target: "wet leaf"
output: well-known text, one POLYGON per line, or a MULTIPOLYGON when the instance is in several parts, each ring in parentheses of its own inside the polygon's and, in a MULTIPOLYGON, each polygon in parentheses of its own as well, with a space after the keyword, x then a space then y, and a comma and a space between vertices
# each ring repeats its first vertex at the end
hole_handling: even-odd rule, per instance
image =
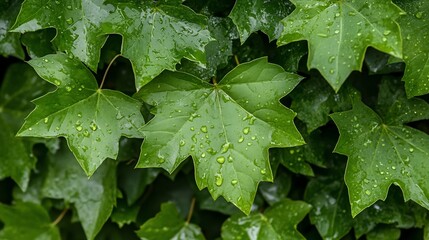
POLYGON ((284 199, 286 199, 289 192, 291 188, 292 183, 291 176, 285 173, 281 172, 279 172, 276 177, 273 183, 263 182, 260 184, 259 188, 259 192, 260 192, 262 196, 269 205, 272 205, 283 200, 284 199))
POLYGON ((237 0, 229 16, 237 27, 240 34, 241 43, 245 42, 251 33, 260 30, 268 35, 270 40, 271 41, 278 38, 283 29, 283 25, 279 22, 288 15, 293 9, 293 5, 287 0, 282 1, 268 0, 237 0))
MULTIPOLYGON (((428 118, 429 105, 421 99, 408 99, 389 94, 388 84, 383 84, 380 90, 380 96, 389 95, 391 104, 388 108, 382 107, 385 111, 380 115, 357 99, 354 103, 352 110, 331 115, 340 132, 340 137, 334 152, 349 156, 345 179, 348 188, 353 217, 377 201, 385 199, 392 183, 398 186, 402 189, 406 201, 411 199, 425 208, 429 208, 429 201, 428 197, 429 187, 426 180, 427 171, 426 167, 429 153, 429 135, 403 124, 405 123, 428 118)), ((379 98, 379 105, 384 106, 385 98, 379 98)))
POLYGON ((261 58, 237 67, 224 77, 218 84, 212 85, 191 75, 180 73, 165 72, 141 90, 138 94, 144 101, 155 106, 155 118, 142 128, 146 138, 142 146, 138 167, 161 167, 172 173, 190 154, 194 160, 196 182, 199 189, 207 187, 214 199, 221 195, 244 212, 249 213, 255 195, 257 184, 261 181, 272 181, 273 179, 268 157, 268 147, 283 147, 301 145, 303 141, 293 122, 295 114, 277 101, 292 90, 301 79, 299 76, 285 72, 281 67, 267 62, 266 58, 261 58))
POLYGON ((88 239, 94 239, 96 235, 110 216, 114 205, 116 204, 116 163, 111 160, 105 162, 90 179, 82 172, 74 157, 65 144, 62 144, 61 150, 57 154, 48 156, 48 167, 47 172, 42 189, 43 196, 56 199, 63 199, 67 203, 73 203, 82 226, 88 239))
POLYGON ((132 137, 142 137, 138 129, 145 123, 140 111, 141 103, 117 91, 99 89, 92 73, 77 60, 69 59, 66 55, 58 54, 56 55, 48 55, 43 58, 34 59, 28 62, 44 80, 57 86, 57 90, 35 100, 36 108, 27 118, 18 134, 20 136, 51 137, 63 136, 67 139, 69 147, 88 176, 92 175, 106 158, 116 159, 118 152, 118 141, 121 136, 132 137))
POLYGON ((146 0, 143 4, 139 2, 130 1, 126 3, 118 3, 116 10, 109 19, 103 26, 103 32, 113 34, 119 34, 123 36, 122 55, 130 59, 134 70, 136 81, 136 88, 139 89, 158 75, 165 69, 171 70, 175 70, 175 65, 180 62, 180 59, 184 58, 204 64, 206 62, 205 47, 212 40, 207 24, 207 17, 197 14, 189 8, 180 4, 180 1, 158 1, 146 0))
POLYGON ((161 205, 161 210, 154 218, 150 219, 142 225, 139 231, 137 231, 138 236, 142 239, 152 240, 163 239, 187 239, 191 240, 198 239, 202 240, 205 239, 202 233, 200 228, 196 225, 191 223, 185 222, 180 216, 178 212, 174 203, 165 203, 161 205))
POLYGON ((57 240, 61 239, 59 231, 57 227, 51 224, 51 220, 49 214, 42 206, 32 203, 20 203, 10 206, 0 203, 0 221, 5 224, 4 228, 0 230, 0 239, 5 240, 28 239, 36 239, 57 240))
POLYGON ((13 24, 21 6, 22 0, 11 0, 7 1, 1 1, 0 4, 0 55, 6 56, 13 56, 19 58, 24 59, 25 55, 20 42, 20 34, 18 33, 9 32, 13 24))
POLYGON ((339 2, 335 1, 329 2, 318 0, 292 0, 296 7, 294 11, 282 21, 285 29, 277 42, 280 45, 302 40, 308 40, 309 54, 307 65, 309 69, 313 68, 318 69, 334 90, 338 91, 346 79, 353 70, 361 70, 366 48, 370 46, 396 57, 402 57, 402 40, 399 26, 394 20, 399 17, 402 11, 390 1, 380 1, 376 0, 360 1, 348 0, 339 2))
POLYGON ((401 27, 402 35, 404 40, 403 43, 404 54, 403 58, 406 64, 405 72, 402 80, 405 81, 406 85, 407 96, 410 97, 421 95, 429 93, 429 47, 426 40, 429 36, 429 2, 424 0, 404 0, 402 1, 396 1, 398 4, 407 14, 401 17, 398 21, 401 27))
POLYGON ((248 216, 243 216, 242 214, 238 214, 231 217, 222 225, 222 239, 248 239, 250 240, 263 239, 281 240, 279 239, 305 239, 296 229, 297 224, 304 218, 311 209, 311 205, 301 201, 294 201, 287 199, 285 199, 268 208, 264 213, 254 213, 248 216))

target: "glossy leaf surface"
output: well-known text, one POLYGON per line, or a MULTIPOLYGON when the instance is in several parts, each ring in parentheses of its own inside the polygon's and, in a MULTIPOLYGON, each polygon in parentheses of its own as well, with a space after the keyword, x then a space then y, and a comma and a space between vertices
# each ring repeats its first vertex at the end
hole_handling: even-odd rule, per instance
POLYGON ((165 203, 161 205, 161 211, 154 218, 150 219, 142 225, 139 231, 137 231, 138 236, 142 239, 152 240, 161 239, 174 239, 183 240, 188 239, 192 240, 196 239, 201 240, 205 239, 202 233, 200 228, 196 225, 189 223, 185 222, 180 216, 174 204, 172 203, 165 203))
POLYGON ((360 101, 354 102, 352 110, 331 115, 340 132, 340 137, 334 152, 349 156, 345 177, 345 180, 348 188, 353 217, 379 199, 384 200, 387 195, 389 187, 393 184, 397 185, 402 189, 405 201, 410 199, 429 209, 429 200, 427 196, 429 189, 426 179, 427 171, 426 167, 429 154, 429 136, 421 131, 403 125, 404 123, 427 118, 429 107, 428 103, 414 99, 406 99, 400 98, 391 105, 387 112, 381 116, 360 101))
POLYGON ((44 80, 57 86, 57 90, 35 100, 36 108, 27 118, 19 132, 20 136, 52 137, 63 136, 67 139, 70 148, 87 175, 91 176, 106 158, 116 158, 118 151, 118 141, 121 136, 132 137, 142 137, 138 129, 145 123, 140 111, 140 102, 116 91, 99 89, 92 73, 79 62, 61 54, 56 55, 48 55, 43 58, 34 59, 28 62, 44 80))
POLYGON ((287 199, 281 201, 269 208, 263 213, 254 213, 248 216, 244 216, 239 214, 231 217, 222 225, 222 239, 240 239, 245 240, 270 239, 274 240, 287 239, 305 239, 296 229, 297 224, 307 215, 311 208, 310 204, 300 201, 294 201, 287 199))
POLYGON ((403 12, 390 1, 382 1, 374 0, 360 1, 348 0, 344 1, 294 0, 292 2, 297 8, 282 21, 285 30, 278 40, 278 45, 283 45, 295 41, 308 40, 309 55, 307 65, 309 69, 313 68, 318 69, 334 90, 338 91, 346 79, 353 70, 361 70, 366 48, 370 46, 396 57, 402 57, 402 40, 399 27, 395 20, 403 12))
POLYGON ((280 104, 278 99, 290 92, 300 80, 299 76, 285 72, 281 67, 268 63, 265 57, 239 66, 229 73, 218 84, 212 85, 189 74, 165 72, 140 91, 138 96, 150 104, 156 106, 155 118, 142 128, 146 137, 142 147, 140 158, 137 167, 161 167, 172 173, 190 154, 194 162, 197 186, 201 189, 207 187, 215 200, 220 194, 228 201, 233 203, 243 211, 248 213, 252 204, 257 185, 261 181, 273 181, 268 158, 268 148, 276 146, 281 147, 300 145, 303 141, 292 121, 295 114, 280 104))
POLYGON ((270 40, 277 39, 282 31, 283 27, 280 21, 288 15, 292 11, 293 5, 287 0, 282 1, 270 0, 269 1, 263 0, 237 0, 229 16, 234 22, 237 27, 240 34, 240 39, 243 44, 251 33, 261 30, 269 36, 270 40))
POLYGON ((429 2, 424 0, 407 0, 403 1, 397 1, 399 6, 407 13, 398 20, 401 27, 402 35, 404 40, 403 44, 404 50, 404 54, 403 58, 406 64, 405 72, 402 80, 405 81, 406 85, 407 96, 410 97, 421 95, 429 93, 429 47, 427 43, 427 40, 429 36, 429 15, 428 11, 429 7, 429 2))

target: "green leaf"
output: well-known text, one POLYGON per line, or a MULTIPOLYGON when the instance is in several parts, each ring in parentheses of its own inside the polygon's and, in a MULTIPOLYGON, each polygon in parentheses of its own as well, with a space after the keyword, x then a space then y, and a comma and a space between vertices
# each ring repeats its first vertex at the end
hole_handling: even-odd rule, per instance
POLYGON ((88 176, 92 175, 106 158, 116 159, 118 152, 118 142, 121 136, 139 138, 141 134, 138 129, 145 123, 140 111, 140 102, 116 91, 99 89, 93 74, 77 60, 69 59, 66 55, 58 54, 56 55, 48 55, 43 58, 33 59, 28 62, 43 79, 57 86, 57 90, 35 100, 36 108, 27 118, 18 134, 20 136, 52 137, 63 136, 67 139, 69 147, 88 176))
POLYGON ((19 186, 24 191, 27 187, 31 170, 34 168, 36 161, 32 153, 32 142, 22 138, 14 137, 24 119, 25 115, 29 113, 32 107, 30 100, 41 95, 49 89, 49 85, 40 79, 31 67, 25 64, 13 64, 7 70, 0 91, 0 145, 5 147, 0 147, 0 179, 10 176, 19 186))
POLYGON ((301 201, 294 201, 286 199, 268 208, 264 213, 254 213, 248 216, 244 216, 240 214, 231 217, 222 225, 222 239, 247 239, 251 240, 262 239, 278 240, 283 239, 305 239, 296 229, 297 224, 304 218, 311 209, 311 205, 301 201))
POLYGON ((367 235, 366 239, 369 240, 395 240, 400 239, 401 233, 400 229, 396 229, 388 226, 379 226, 368 234, 367 235))
POLYGON ((287 198, 287 196, 291 188, 292 183, 291 176, 287 174, 279 171, 273 183, 263 182, 260 184, 259 188, 259 192, 260 192, 262 196, 269 205, 272 205, 287 198))
POLYGON ((429 36, 429 15, 428 11, 429 7, 429 2, 424 0, 405 0, 401 1, 397 1, 399 6, 404 9, 407 14, 401 17, 398 21, 401 27, 402 35, 404 39, 403 46, 404 54, 403 58, 406 65, 403 81, 405 81, 406 85, 407 96, 410 97, 421 95, 429 93, 429 63, 429 54, 428 56, 429 48, 426 40, 429 36))
POLYGON ((173 203, 168 202, 161 205, 161 210, 155 217, 150 219, 141 226, 140 230, 137 231, 138 236, 142 239, 148 240, 167 239, 188 239, 192 240, 197 239, 205 239, 202 233, 200 228, 196 225, 191 223, 185 222, 180 216, 177 209, 173 203))
POLYGON ((413 202, 408 202, 404 203, 400 190, 396 188, 392 188, 387 199, 384 201, 378 201, 374 204, 356 216, 354 220, 354 230, 356 238, 359 238, 365 234, 369 234, 379 226, 387 225, 397 228, 409 229, 414 227, 419 228, 423 226, 427 215, 427 211, 413 202))
POLYGON ((52 54, 56 52, 56 50, 51 41, 55 36, 55 30, 51 29, 45 29, 38 31, 34 32, 30 32, 24 33, 21 37, 22 44, 26 47, 28 55, 32 58, 36 58, 46 56, 44 55, 52 54))
POLYGON ((20 33, 15 33, 9 32, 9 31, 13 24, 21 6, 22 0, 11 0, 7 1, 1 1, 0 4, 0 55, 7 56, 13 56, 24 60, 25 55, 20 42, 20 33))
POLYGON ((288 15, 293 9, 293 5, 288 0, 280 1, 249 0, 237 0, 229 16, 237 27, 240 34, 241 44, 246 41, 250 34, 259 30, 267 34, 270 40, 271 41, 278 38, 283 29, 283 25, 279 22, 288 15))
MULTIPOLYGON (((331 115, 340 132, 340 137, 334 152, 349 156, 345 177, 348 188, 353 217, 378 200, 385 200, 391 183, 399 186, 402 190, 406 201, 411 199, 429 210, 429 198, 428 200, 429 186, 426 181, 427 171, 426 167, 429 153, 429 136, 421 131, 403 125, 404 123, 428 118, 429 106, 426 102, 416 99, 397 98, 390 106, 385 114, 379 115, 360 101, 355 101, 352 110, 331 115)), ((394 99, 395 95, 386 96, 389 91, 385 87, 380 90, 380 95, 394 99)))
POLYGON ((52 1, 42 2, 35 0, 25 0, 15 23, 13 27, 13 31, 24 33, 47 28, 54 28, 58 31, 53 41, 59 50, 73 55, 86 64, 95 72, 100 56, 100 50, 106 40, 107 36, 101 31, 100 24, 108 18, 111 12, 115 9, 113 5, 106 5, 101 1, 71 1, 63 2, 58 0, 52 1))
POLYGON ((130 206, 124 201, 118 201, 118 203, 116 207, 113 211, 111 217, 110 217, 113 222, 116 222, 119 226, 121 228, 126 224, 130 224, 134 222, 136 222, 137 216, 140 210, 141 206, 141 205, 137 204, 130 206))
POLYGON ((343 171, 331 171, 325 176, 322 175, 315 178, 311 179, 306 188, 304 200, 313 206, 313 207, 310 213, 310 220, 316 227, 323 239, 340 239, 350 231, 353 225, 353 219, 351 215, 349 200, 347 193, 346 187, 343 180, 343 171))
POLYGON ((82 172, 74 157, 64 143, 56 155, 48 154, 48 159, 49 163, 45 180, 42 188, 42 192, 45 197, 59 199, 63 199, 68 203, 74 203, 80 221, 88 239, 93 239, 100 230, 109 217, 116 202, 116 163, 111 160, 105 162, 90 179, 82 172))
POLYGON ((196 182, 199 189, 207 187, 214 199, 221 195, 244 212, 249 213, 255 194, 257 185, 261 181, 272 181, 273 179, 268 157, 268 147, 284 147, 300 145, 303 141, 293 122, 294 113, 279 103, 279 99, 292 90, 301 79, 299 76, 285 72, 281 67, 268 63, 266 57, 238 66, 223 78, 219 84, 212 85, 191 75, 180 73, 165 72, 143 88, 137 95, 148 103, 156 106, 155 118, 142 128, 146 137, 141 149, 141 154, 137 167, 161 167, 172 173, 190 154, 194 160, 196 182))
POLYGON ((329 114, 333 112, 344 111, 350 109, 352 104, 352 99, 360 96, 360 93, 349 84, 345 84, 341 90, 335 93, 323 79, 319 77, 313 77, 308 79, 298 86, 290 95, 292 99, 291 109, 297 112, 297 118, 304 122, 307 127, 307 131, 311 132, 320 127, 326 125, 329 121, 329 114))
POLYGON ((206 17, 202 15, 197 14, 189 8, 174 1, 164 1, 160 2, 149 0, 145 0, 143 4, 139 2, 118 3, 116 10, 102 28, 105 33, 119 34, 123 36, 122 55, 128 58, 132 63, 136 80, 136 88, 139 89, 158 75, 165 69, 175 70, 175 65, 180 62, 181 57, 204 64, 206 62, 205 47, 212 39, 208 30, 206 17))
POLYGON ((13 206, 10 206, 0 203, 0 220, 6 225, 0 232, 0 239, 5 240, 28 239, 60 240, 61 239, 59 231, 56 226, 51 224, 51 220, 48 213, 42 206, 32 203, 19 203, 13 206))
POLYGON ((279 46, 295 41, 308 40, 309 55, 307 65, 309 69, 313 68, 318 69, 334 90, 338 91, 345 80, 353 70, 361 70, 366 48, 370 46, 396 57, 402 57, 402 39, 398 24, 394 21, 403 12, 390 1, 380 1, 376 0, 360 1, 349 0, 341 1, 301 0, 291 0, 297 6, 294 11, 282 21, 285 29, 277 42, 279 46))

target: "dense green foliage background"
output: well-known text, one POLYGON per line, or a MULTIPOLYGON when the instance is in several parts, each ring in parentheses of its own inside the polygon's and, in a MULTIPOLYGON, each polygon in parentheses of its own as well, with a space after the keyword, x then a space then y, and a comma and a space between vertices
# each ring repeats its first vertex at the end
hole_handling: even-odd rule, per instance
POLYGON ((149 0, 51 0, 0 0, 0 239, 331 239, 429 239, 429 124, 429 63, 429 2, 424 0, 345 0, 341 1, 315 0, 149 0))

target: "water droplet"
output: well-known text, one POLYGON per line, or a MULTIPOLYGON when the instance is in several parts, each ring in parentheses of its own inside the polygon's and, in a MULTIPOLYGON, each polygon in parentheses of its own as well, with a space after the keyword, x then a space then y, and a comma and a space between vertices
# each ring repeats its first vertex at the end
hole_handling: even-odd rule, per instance
POLYGON ((382 39, 383 42, 386 42, 387 40, 386 36, 385 38, 384 36, 382 39))
POLYGON ((96 139, 97 142, 100 142, 101 140, 100 136, 99 138, 98 136, 96 139))
POLYGON ((83 134, 85 137, 89 137, 90 135, 88 131, 86 129, 83 133, 83 134))
POLYGON ((96 122, 92 122, 90 125, 90 128, 94 131, 96 131, 98 127, 95 123, 96 122))
POLYGON ((65 86, 67 87, 65 88, 67 92, 69 92, 73 89, 69 86, 65 86))
POLYGON ((68 18, 67 20, 66 18, 66 22, 70 25, 73 23, 73 19, 72 18, 68 18))
POLYGON ((317 35, 324 38, 328 37, 328 35, 323 33, 318 33, 317 35))
POLYGON ((336 13, 335 16, 338 17, 340 16, 340 13, 336 13))
POLYGON ((414 152, 414 148, 409 148, 409 152, 411 153, 414 152))
POLYGON ((388 35, 392 32, 389 30, 385 30, 383 33, 383 35, 387 36, 388 35))
POLYGON ((261 168, 260 173, 264 175, 265 173, 266 175, 266 169, 262 169, 261 168))
POLYGON ((250 131, 250 128, 249 127, 246 127, 243 129, 243 133, 247 135, 250 131))
POLYGON ((83 116, 81 115, 83 114, 79 113, 76 115, 80 118, 83 116))
POLYGON ((58 80, 54 80, 54 84, 57 86, 60 86, 61 84, 62 83, 58 80))
POLYGON ((117 120, 119 120, 125 117, 119 112, 117 112, 116 117, 117 120))
POLYGON ((231 183, 233 186, 237 184, 238 182, 239 181, 235 179, 231 181, 231 183))
POLYGON ((206 133, 208 132, 208 130, 206 126, 203 126, 200 128, 201 132, 206 133))
POLYGON ((371 191, 370 190, 366 190, 365 193, 366 195, 370 195, 371 193, 371 191))
POLYGON ((332 63, 336 58, 336 56, 333 56, 329 57, 329 62, 332 63))
POLYGON ((27 129, 30 131, 34 130, 30 127, 30 128, 27 129))
POLYGON ((71 10, 73 8, 71 7, 73 6, 69 5, 68 4, 67 9, 71 10))
POLYGON ((228 151, 232 144, 228 142, 228 143, 223 144, 222 146, 221 153, 224 153, 228 151))
POLYGON ((217 158, 216 161, 221 164, 223 164, 225 161, 225 157, 221 156, 217 158))
POLYGON ((202 153, 201 156, 203 158, 207 157, 206 156, 206 153, 202 153))
POLYGON ((186 140, 181 139, 183 140, 180 140, 179 144, 180 146, 184 146, 186 144, 185 141, 186 140))
POLYGON ((80 132, 81 131, 83 130, 82 126, 78 126, 77 125, 76 130, 80 132))
POLYGON ((215 178, 215 183, 217 186, 221 186, 223 182, 223 180, 222 176, 218 175, 216 175, 215 178))
POLYGON ((238 140, 239 143, 242 143, 244 141, 244 137, 242 136, 240 136, 240 138, 238 140))
POLYGON ((44 117, 44 123, 48 123, 49 119, 47 116, 45 119, 44 117))
POLYGON ((47 59, 43 59, 45 63, 46 61, 46 63, 50 61, 47 59))

